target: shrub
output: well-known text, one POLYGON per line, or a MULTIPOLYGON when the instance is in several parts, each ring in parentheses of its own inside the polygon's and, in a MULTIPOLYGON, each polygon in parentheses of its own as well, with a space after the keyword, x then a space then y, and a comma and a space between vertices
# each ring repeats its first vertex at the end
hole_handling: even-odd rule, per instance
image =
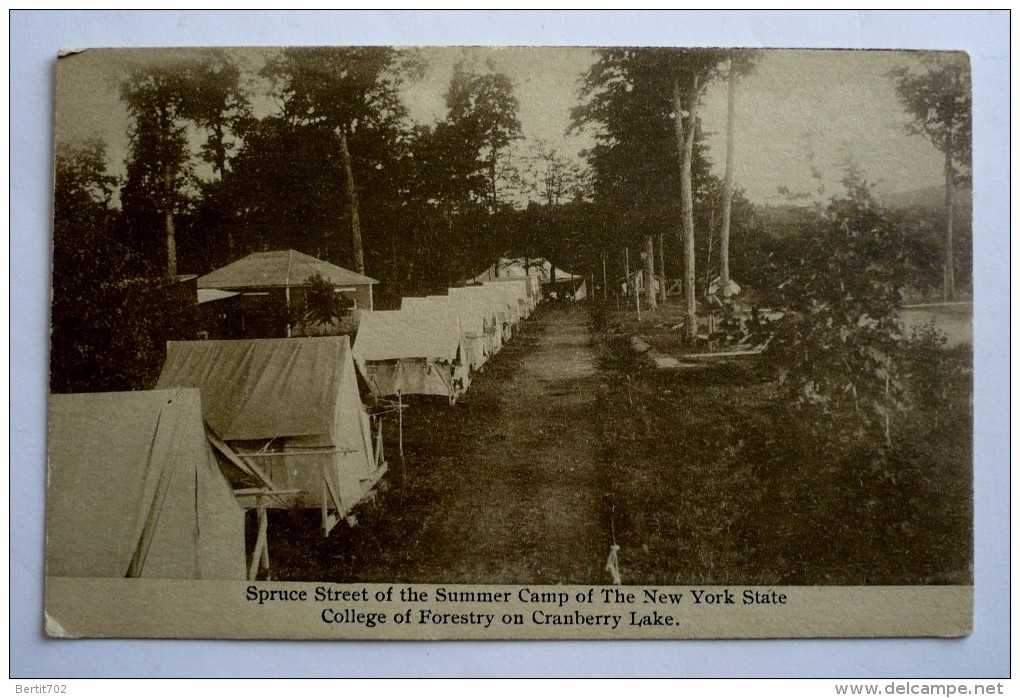
POLYGON ((780 292, 791 317, 779 324, 769 351, 779 369, 785 399, 805 420, 805 425, 821 441, 861 439, 865 435, 884 434, 885 443, 891 443, 893 415, 906 406, 900 346, 905 337, 898 316, 904 279, 903 248, 900 233, 886 222, 883 212, 877 207, 864 182, 848 177, 848 198, 832 201, 818 227, 805 238, 801 254, 788 268, 780 292))

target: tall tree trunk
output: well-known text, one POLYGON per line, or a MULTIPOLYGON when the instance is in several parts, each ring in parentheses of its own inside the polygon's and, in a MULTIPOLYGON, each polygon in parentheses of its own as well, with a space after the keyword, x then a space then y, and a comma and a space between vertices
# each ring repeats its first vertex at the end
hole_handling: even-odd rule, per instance
POLYGON ((665 304, 667 297, 667 279, 664 261, 664 234, 660 231, 657 236, 657 266, 660 278, 659 293, 659 300, 665 304))
POLYGON ((953 239, 955 186, 951 148, 947 147, 945 154, 945 206, 946 226, 944 260, 944 272, 943 293, 944 301, 954 300, 956 296, 955 285, 953 239))
POLYGON ((352 164, 346 133, 346 126, 342 126, 338 129, 339 133, 340 148, 350 215, 353 251, 355 260, 356 271, 361 274, 365 274, 364 254, 360 226, 358 198, 353 175, 352 164))
POLYGON ((657 306, 657 298, 655 290, 655 253, 654 240, 653 236, 649 235, 645 237, 645 251, 643 255, 644 269, 644 291, 648 310, 654 310, 657 306))
MULTIPOLYGON (((224 144, 224 132, 222 123, 216 122, 212 126, 213 134, 212 140, 213 156, 214 160, 213 165, 214 172, 218 174, 221 185, 225 177, 226 155, 226 148, 224 144)), ((228 227, 227 232, 227 259, 232 262, 234 259, 234 254, 235 242, 232 230, 228 227)))
POLYGON ((213 165, 214 171, 218 172, 221 182, 225 174, 226 154, 226 148, 224 143, 225 137, 222 123, 217 122, 213 126, 213 136, 212 140, 213 158, 214 160, 213 165))
POLYGON ((171 279, 176 279, 178 273, 177 268, 177 256, 175 236, 175 227, 172 198, 172 190, 173 176, 169 166, 164 166, 164 204, 165 208, 164 215, 167 258, 167 276, 171 279))
POLYGON ((730 226, 733 178, 734 124, 736 84, 736 74, 731 58, 729 66, 728 88, 727 131, 727 145, 723 194, 722 221, 720 231, 720 280, 721 292, 723 296, 727 295, 730 278, 729 261, 729 248, 730 226))
POLYGON ((496 160, 495 154, 493 154, 489 164, 490 194, 490 213, 495 213, 497 205, 496 160))
POLYGON ((704 284, 701 289, 701 293, 707 293, 712 281, 712 271, 713 267, 712 263, 714 250, 714 237, 711 232, 715 229, 715 225, 714 212, 710 211, 707 229, 709 231, 704 269, 704 284))
POLYGON ((674 122, 676 138, 681 160, 681 200, 683 212, 684 292, 685 308, 685 339, 692 343, 697 337, 697 313, 695 283, 696 274, 693 208, 692 178, 691 174, 694 138, 696 129, 699 80, 695 76, 691 88, 686 130, 683 123, 684 101, 679 78, 674 79, 673 88, 673 97, 675 117, 674 122))
POLYGON ((165 213, 166 244, 168 264, 167 265, 167 274, 170 279, 176 279, 177 275, 177 258, 175 236, 175 231, 174 214, 169 208, 165 213))

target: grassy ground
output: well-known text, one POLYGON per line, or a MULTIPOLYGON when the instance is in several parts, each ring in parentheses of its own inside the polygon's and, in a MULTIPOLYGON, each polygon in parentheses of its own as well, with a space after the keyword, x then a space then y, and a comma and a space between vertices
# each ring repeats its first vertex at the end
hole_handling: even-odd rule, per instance
POLYGON ((900 419, 892 449, 864 441, 837 449, 812 443, 799 422, 783 403, 765 357, 749 363, 680 371, 656 370, 631 352, 628 337, 637 333, 663 352, 675 348, 675 307, 641 315, 611 310, 595 322, 603 372, 598 414, 604 435, 603 456, 611 469, 613 517, 624 583, 859 584, 930 584, 969 583, 972 577, 972 493, 970 383, 967 373, 949 381, 949 398, 938 414, 921 408, 900 419))

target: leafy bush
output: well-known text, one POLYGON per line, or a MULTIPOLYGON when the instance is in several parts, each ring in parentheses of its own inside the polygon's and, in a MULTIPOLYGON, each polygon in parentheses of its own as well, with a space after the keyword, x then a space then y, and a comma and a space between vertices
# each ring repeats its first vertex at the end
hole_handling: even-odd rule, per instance
POLYGON ((309 278, 304 287, 304 300, 303 307, 292 307, 291 323, 297 336, 326 336, 351 335, 356 331, 357 321, 349 316, 350 304, 338 291, 334 284, 318 273, 309 278))
POLYGON ((770 350, 779 370, 786 400, 803 416, 818 440, 849 440, 884 432, 885 442, 890 442, 893 415, 905 407, 906 399, 899 348, 904 338, 898 314, 905 271, 901 235, 886 220, 863 181, 847 176, 848 198, 832 201, 817 229, 804 238, 801 254, 788 269, 780 290, 785 305, 793 314, 778 326, 770 350))
MULTIPOLYGON (((964 351, 946 348, 947 336, 932 322, 913 329, 904 344, 902 353, 910 400, 919 408, 931 413, 934 426, 939 426, 952 402, 953 393, 958 391, 958 383, 965 378, 965 371, 970 362, 964 351)), ((969 386, 964 386, 964 392, 969 392, 969 386)))

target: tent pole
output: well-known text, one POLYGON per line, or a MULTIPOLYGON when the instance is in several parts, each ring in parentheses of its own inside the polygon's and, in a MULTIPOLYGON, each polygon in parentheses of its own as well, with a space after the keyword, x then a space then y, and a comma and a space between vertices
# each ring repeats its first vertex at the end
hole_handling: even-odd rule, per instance
POLYGON ((262 507, 260 512, 262 517, 262 529, 265 536, 265 542, 263 547, 262 564, 268 578, 269 578, 270 566, 268 547, 268 508, 262 507))
POLYGON ((627 294, 631 291, 630 286, 629 263, 629 248, 625 248, 625 285, 627 294))
POLYGON ((401 466, 401 478, 402 484, 406 484, 406 465, 404 456, 403 441, 403 415, 402 392, 398 389, 398 447, 401 466))
POLYGON ((292 257, 292 251, 288 251, 288 263, 285 282, 286 316, 286 335, 289 339, 292 335, 290 301, 290 273, 292 257))
POLYGON ((398 419, 399 441, 399 453, 402 459, 404 457, 402 423, 403 422, 402 415, 403 410, 402 399, 402 393, 398 390, 397 394, 398 396, 398 419))
POLYGON ((635 283, 635 293, 637 316, 638 322, 641 322, 641 290, 636 288, 636 281, 635 283))
POLYGON ((325 536, 328 536, 329 531, 328 522, 328 504, 327 485, 325 479, 325 473, 323 473, 322 488, 321 511, 321 525, 325 536))
POLYGON ((606 281, 606 254, 604 251, 602 254, 602 300, 606 301, 609 300, 609 285, 606 281))
POLYGON ((258 520, 258 531, 249 569, 249 581, 256 581, 261 561, 264 569, 269 570, 267 532, 267 515, 265 506, 261 506, 257 508, 258 520))

